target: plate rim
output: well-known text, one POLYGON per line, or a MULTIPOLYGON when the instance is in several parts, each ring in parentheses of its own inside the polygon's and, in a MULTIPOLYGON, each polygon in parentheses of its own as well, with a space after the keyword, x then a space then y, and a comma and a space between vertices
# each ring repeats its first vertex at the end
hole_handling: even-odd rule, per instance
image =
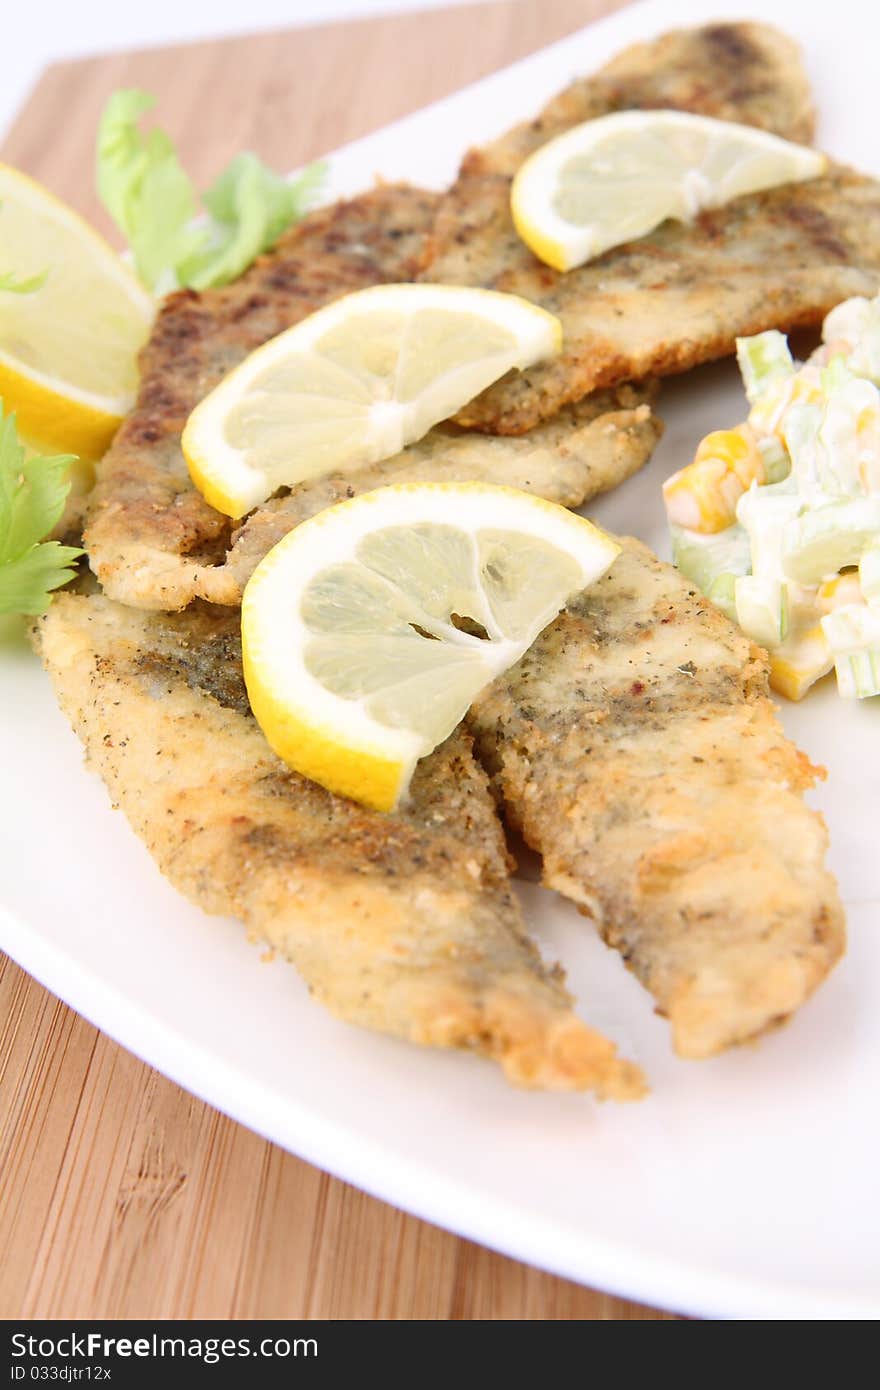
POLYGON ((473 1195, 412 1157, 402 1158, 395 1148, 318 1115, 301 1103, 285 1096, 283 1111, 274 1103, 277 1092, 215 1055, 139 1001, 135 1002, 0 905, 0 947, 26 972, 107 1036, 189 1093, 272 1143, 393 1207, 528 1265, 660 1310, 703 1318, 755 1318, 758 1304, 761 1319, 873 1320, 880 1316, 880 1297, 865 1296, 860 1290, 795 1288, 788 1281, 759 1279, 747 1274, 722 1274, 712 1266, 646 1251, 596 1236, 569 1241, 558 1221, 527 1212, 527 1237, 510 1244, 498 1239, 498 1231, 514 1227, 522 1234, 524 1212, 512 1202, 473 1195), (284 1137, 268 1132, 262 1116, 283 1114, 284 1137), (669 1292, 668 1301, 657 1301, 659 1288, 669 1292))
MULTIPOLYGON (((511 1200, 478 1197, 413 1157, 403 1157, 393 1147, 313 1112, 301 1101, 285 1096, 282 1120, 270 1134, 264 1116, 278 1110, 275 1088, 261 1084, 140 1002, 132 1002, 124 992, 41 935, 39 929, 0 903, 0 947, 24 970, 102 1032, 188 1092, 259 1135, 396 1208, 532 1266, 657 1308, 705 1318, 836 1319, 872 1320, 880 1316, 880 1295, 866 1295, 862 1288, 797 1286, 784 1279, 763 1279, 744 1273, 723 1273, 690 1257, 678 1258, 580 1232, 570 1241, 557 1219, 517 1207, 511 1200), (507 1228, 518 1230, 512 1245, 498 1236, 507 1228)), ((661 0, 637 0, 434 102, 324 155, 331 162, 357 158, 361 148, 484 88, 556 49, 563 49, 637 14, 652 15, 670 7, 661 0)), ((701 4, 691 23, 713 17, 714 9, 701 4)))

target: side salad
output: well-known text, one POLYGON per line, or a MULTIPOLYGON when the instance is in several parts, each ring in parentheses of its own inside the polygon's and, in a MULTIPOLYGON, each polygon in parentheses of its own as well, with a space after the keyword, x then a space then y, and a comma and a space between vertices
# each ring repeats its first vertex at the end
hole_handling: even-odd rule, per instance
POLYGON ((824 320, 821 344, 804 363, 793 360, 785 335, 774 330, 737 341, 737 356, 750 408, 746 424, 709 434, 699 445, 693 462, 668 479, 663 489, 675 564, 751 638, 769 650, 772 687, 795 701, 833 667, 840 695, 864 699, 880 692, 880 295, 872 301, 859 297, 842 302, 824 320))

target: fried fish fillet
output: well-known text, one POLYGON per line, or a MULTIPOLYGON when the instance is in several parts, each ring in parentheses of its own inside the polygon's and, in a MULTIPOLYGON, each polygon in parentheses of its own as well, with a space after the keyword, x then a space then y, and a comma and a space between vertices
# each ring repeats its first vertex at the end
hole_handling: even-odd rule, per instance
POLYGON ((221 559, 232 523, 208 504, 192 484, 179 444, 183 427, 193 407, 255 348, 336 297, 380 282, 411 279, 437 196, 408 186, 380 186, 362 197, 334 204, 307 217, 233 283, 201 294, 184 290, 164 300, 151 335, 140 356, 141 382, 137 402, 97 469, 97 483, 91 497, 85 539, 93 569, 113 597, 155 608, 182 606, 197 591, 186 592, 187 567, 221 559))
POLYGON ((315 996, 341 1018, 419 1043, 469 1049, 493 1057, 516 1084, 555 1089, 585 1088, 616 1099, 636 1098, 644 1088, 638 1067, 617 1057, 613 1044, 578 1020, 558 969, 545 967, 526 933, 509 878, 507 852, 486 777, 473 758, 468 736, 458 731, 418 767, 407 811, 388 816, 366 810, 292 773, 272 754, 249 710, 241 669, 237 613, 197 604, 184 615, 151 615, 125 608, 103 597, 60 594, 36 629, 36 642, 61 703, 112 794, 171 882, 206 911, 243 917, 253 937, 267 941, 296 964, 315 996))
MULTIPOLYGON (((178 610, 198 596, 220 603, 238 603, 241 587, 238 572, 241 548, 224 564, 233 524, 209 505, 192 484, 180 446, 181 431, 191 410, 225 374, 258 345, 339 295, 377 283, 412 279, 438 196, 406 186, 382 186, 367 194, 312 214, 233 284, 203 293, 183 292, 166 299, 141 358, 141 384, 137 404, 98 469, 98 482, 90 500, 85 539, 92 567, 110 596, 138 608, 178 610)), ((561 418, 517 454, 441 431, 358 479, 357 488, 418 479, 490 480, 525 486, 553 500, 575 506, 629 476, 649 458, 660 429, 649 408, 650 390, 603 393, 561 418)), ((319 482, 329 498, 341 485, 337 478, 319 482)), ((269 512, 277 522, 278 510, 270 503, 269 512)), ((257 512, 255 530, 264 518, 257 512)))
POLYGON ((667 221, 649 235, 613 249, 580 268, 561 274, 540 262, 517 236, 509 211, 510 180, 527 154, 576 123, 619 109, 669 107, 751 124, 803 143, 812 135, 812 115, 808 87, 795 43, 769 26, 738 22, 676 32, 626 50, 594 76, 577 82, 553 101, 537 119, 466 157, 455 185, 441 202, 421 278, 439 282, 483 286, 523 296, 561 317, 565 348, 555 360, 502 378, 462 410, 457 418, 461 425, 494 433, 520 434, 588 392, 622 381, 678 372, 733 351, 736 336, 816 324, 838 301, 853 295, 873 295, 880 287, 880 184, 838 166, 819 179, 740 198, 687 224, 667 221))
POLYGON ((766 657, 680 575, 637 542, 629 540, 607 575, 578 598, 538 639, 522 660, 479 697, 469 718, 478 755, 491 774, 511 820, 543 858, 544 882, 577 902, 652 994, 671 1024, 675 1048, 683 1057, 703 1058, 759 1034, 796 1011, 829 972, 844 949, 844 919, 834 880, 824 867, 827 833, 821 817, 806 807, 801 796, 819 771, 784 737, 768 695, 766 657))
POLYGON ((495 438, 442 426, 390 460, 347 476, 336 474, 306 482, 254 511, 234 534, 224 564, 196 567, 190 562, 181 592, 221 604, 238 605, 246 582, 266 552, 299 523, 329 506, 360 493, 397 482, 478 481, 516 487, 572 508, 625 480, 649 458, 663 428, 645 398, 657 393, 648 388, 621 387, 614 391, 596 393, 559 413, 553 420, 520 438, 495 438))

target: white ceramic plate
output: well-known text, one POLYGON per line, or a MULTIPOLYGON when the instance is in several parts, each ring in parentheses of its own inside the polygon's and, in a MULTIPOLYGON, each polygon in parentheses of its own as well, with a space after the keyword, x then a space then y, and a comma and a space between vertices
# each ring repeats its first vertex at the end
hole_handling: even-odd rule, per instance
MULTIPOLYGON (((701 1064, 677 1061, 647 995, 567 904, 531 884, 522 888, 529 916, 544 949, 565 963, 584 1013, 642 1063, 654 1087, 648 1101, 632 1107, 599 1106, 586 1097, 519 1094, 480 1060, 420 1050, 346 1027, 312 1004, 292 968, 263 964, 235 922, 208 918, 173 892, 82 762, 79 746, 14 624, 6 624, 2 654, 2 946, 32 974, 125 1046, 228 1114, 322 1167, 418 1215, 547 1269, 642 1300, 694 1314, 754 1317, 876 1317, 880 1312, 880 1205, 877 1201, 880 948, 875 922, 880 896, 880 704, 842 704, 830 690, 782 712, 787 729, 830 774, 814 797, 831 826, 831 859, 848 908, 851 947, 843 965, 790 1026, 754 1047, 701 1064)), ((356 191, 376 173, 444 184, 467 144, 526 116, 575 74, 592 69, 628 42, 714 15, 703 5, 648 0, 332 157, 337 191, 356 191)), ((875 115, 879 15, 849 0, 829 8, 767 0, 760 6, 723 0, 724 17, 760 9, 803 41, 821 112, 821 141, 831 152, 880 174, 875 115)), ((668 432, 650 467, 592 510, 612 529, 633 531, 666 552, 658 486, 708 429, 736 422, 743 407, 734 369, 723 363, 668 385, 661 404, 668 432)))

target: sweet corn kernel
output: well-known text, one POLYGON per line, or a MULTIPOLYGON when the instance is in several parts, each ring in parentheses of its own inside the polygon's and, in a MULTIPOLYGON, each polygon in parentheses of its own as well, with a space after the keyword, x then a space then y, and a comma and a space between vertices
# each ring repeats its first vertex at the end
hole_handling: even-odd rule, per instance
POLYGON ((763 466, 752 432, 747 426, 741 426, 733 429, 715 431, 707 435, 700 443, 695 454, 694 462, 699 462, 708 458, 714 458, 726 463, 736 472, 747 487, 756 475, 755 466, 763 466))
POLYGON ((833 669, 834 661, 830 645, 819 625, 790 639, 770 653, 770 685, 778 693, 793 701, 800 701, 814 683, 833 669))
POLYGON ((663 491, 668 517, 671 523, 705 534, 717 533, 735 522, 737 502, 753 481, 766 482, 766 471, 763 458, 748 427, 743 426, 735 429, 716 431, 706 436, 698 446, 693 463, 678 471, 663 484, 663 491))

